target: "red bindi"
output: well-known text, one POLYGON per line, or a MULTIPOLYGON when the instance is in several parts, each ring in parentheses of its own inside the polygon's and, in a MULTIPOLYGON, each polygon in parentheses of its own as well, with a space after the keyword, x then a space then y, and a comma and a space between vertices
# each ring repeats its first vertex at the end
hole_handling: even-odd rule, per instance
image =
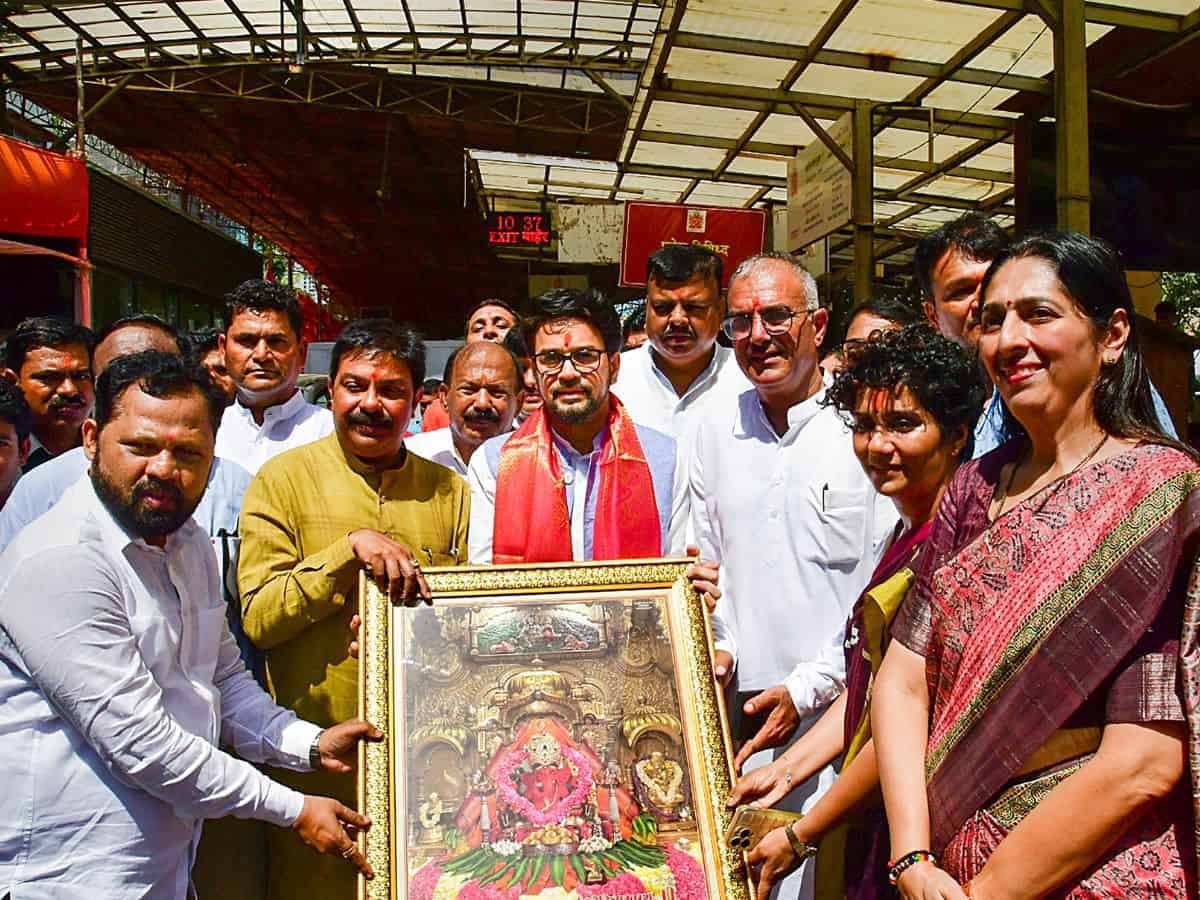
POLYGON ((564 349, 569 349, 571 342, 571 336, 569 332, 564 333, 563 339, 563 343, 564 349))

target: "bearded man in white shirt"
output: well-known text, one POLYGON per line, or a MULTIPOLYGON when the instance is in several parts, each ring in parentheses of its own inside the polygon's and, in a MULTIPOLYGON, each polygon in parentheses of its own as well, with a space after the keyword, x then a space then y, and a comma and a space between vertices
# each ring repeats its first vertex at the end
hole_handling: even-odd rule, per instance
MULTIPOLYGON (((898 517, 894 505, 874 491, 853 452, 852 434, 835 410, 822 404, 825 388, 819 362, 829 316, 819 305, 815 281, 790 254, 766 253, 742 262, 731 277, 724 330, 732 340, 738 364, 753 385, 731 407, 713 411, 697 431, 690 470, 694 527, 702 558, 719 562, 721 597, 712 613, 717 675, 732 681, 738 698, 731 708, 736 741, 742 741, 735 764, 748 770, 770 762, 770 748, 781 747, 815 722, 844 686, 843 633, 847 615, 867 581, 898 517)), ((797 809, 810 807, 834 780, 829 767, 793 790, 787 801, 797 809)), ((777 887, 781 898, 812 897, 811 865, 806 863, 777 887)))
POLYGON ((645 318, 646 343, 621 355, 621 380, 613 388, 635 422, 673 436, 680 444, 681 456, 686 462, 690 453, 690 436, 707 409, 734 406, 737 396, 750 387, 731 350, 716 343, 724 310, 722 295, 723 267, 721 257, 707 249, 691 245, 669 245, 656 251, 647 261, 647 288, 645 318))
POLYGON ((292 827, 312 848, 340 856, 370 875, 352 835, 370 820, 331 799, 300 794, 269 779, 251 765, 218 749, 218 740, 246 760, 301 770, 349 771, 360 739, 381 739, 381 732, 359 721, 321 729, 276 706, 245 670, 227 624, 209 537, 191 517, 206 484, 223 401, 210 379, 173 354, 149 351, 115 359, 98 381, 95 415, 83 424, 83 441, 92 462, 89 478, 75 483, 56 506, 20 534, 0 560, 0 756, 6 761, 0 793, 0 896, 90 900, 186 897, 202 819, 231 815, 292 827))
POLYGON ((225 357, 227 370, 236 385, 236 400, 225 411, 217 439, 216 452, 219 457, 235 461, 254 476, 266 461, 285 451, 317 440, 334 432, 331 412, 307 401, 297 387, 305 356, 302 309, 294 293, 286 287, 259 279, 249 279, 225 296, 225 332, 219 338, 219 346, 225 357))

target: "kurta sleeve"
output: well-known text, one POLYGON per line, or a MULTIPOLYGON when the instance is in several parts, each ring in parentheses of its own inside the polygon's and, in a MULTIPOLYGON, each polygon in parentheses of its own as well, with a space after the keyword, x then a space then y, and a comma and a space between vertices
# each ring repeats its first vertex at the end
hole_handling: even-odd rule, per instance
MULTIPOLYGON (((240 527, 242 537, 238 576, 245 633, 257 647, 268 650, 290 640, 314 624, 342 610, 346 598, 354 596, 360 566, 345 534, 327 547, 302 558, 297 541, 299 530, 297 505, 299 501, 278 469, 266 468, 254 478, 243 502, 240 527)), ((316 493, 307 502, 320 502, 316 493)))

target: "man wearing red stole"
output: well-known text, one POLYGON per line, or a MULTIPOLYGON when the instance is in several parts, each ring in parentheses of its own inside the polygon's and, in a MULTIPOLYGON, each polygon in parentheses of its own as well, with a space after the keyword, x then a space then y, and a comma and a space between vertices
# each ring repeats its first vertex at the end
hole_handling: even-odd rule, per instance
POLYGON ((618 375, 622 328, 613 308, 599 292, 557 289, 533 299, 522 325, 543 405, 516 432, 490 439, 471 458, 468 474, 472 495, 469 547, 471 563, 519 563, 644 558, 683 555, 688 510, 686 473, 677 462, 674 438, 634 423, 610 388, 618 375))

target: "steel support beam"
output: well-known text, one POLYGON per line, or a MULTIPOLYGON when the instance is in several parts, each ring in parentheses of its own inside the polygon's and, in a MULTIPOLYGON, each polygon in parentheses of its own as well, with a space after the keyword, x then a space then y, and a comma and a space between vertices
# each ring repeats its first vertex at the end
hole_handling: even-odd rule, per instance
POLYGON ((1090 185, 1089 176, 1087 58, 1085 7, 1084 0, 1059 0, 1059 25, 1054 35, 1056 141, 1056 179, 1057 223, 1060 228, 1090 233, 1090 185))
POLYGON ((854 239, 853 295, 856 304, 871 298, 874 270, 873 139, 872 106, 868 100, 858 100, 853 109, 853 136, 852 215, 854 239))

